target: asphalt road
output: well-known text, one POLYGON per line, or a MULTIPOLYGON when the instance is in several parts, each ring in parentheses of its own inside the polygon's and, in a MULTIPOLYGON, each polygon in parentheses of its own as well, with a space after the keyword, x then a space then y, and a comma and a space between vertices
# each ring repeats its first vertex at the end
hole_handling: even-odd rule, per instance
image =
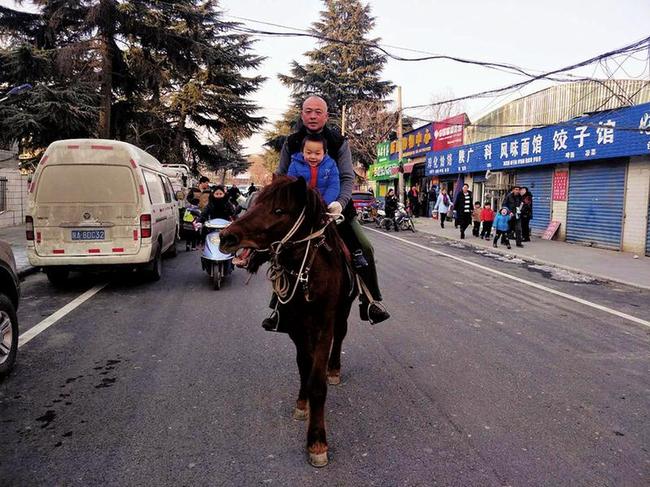
MULTIPOLYGON (((65 290, 54 290, 41 274, 27 278, 19 314, 23 333, 98 282, 109 281, 108 286, 20 349, 18 368, 0 386, 0 485, 249 485, 646 486, 650 484, 650 328, 373 232, 385 300, 394 318, 375 327, 360 322, 354 309, 343 355, 343 384, 329 389, 326 410, 331 464, 320 470, 307 464, 305 424, 290 419, 299 383, 293 347, 287 336, 264 332, 258 324, 265 315, 270 288, 261 274, 245 286, 245 275, 238 270, 220 291, 212 291, 194 252, 164 261, 164 278, 158 283, 146 283, 129 274, 76 276, 65 290)), ((650 321, 650 293, 607 283, 556 280, 549 271, 447 245, 428 236, 398 234, 414 242, 650 321)))

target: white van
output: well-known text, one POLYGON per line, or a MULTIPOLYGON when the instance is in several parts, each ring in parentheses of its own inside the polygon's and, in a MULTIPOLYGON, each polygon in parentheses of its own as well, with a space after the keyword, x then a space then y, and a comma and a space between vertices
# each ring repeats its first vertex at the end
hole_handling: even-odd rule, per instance
POLYGON ((170 181, 159 162, 149 154, 128 143, 112 140, 89 139, 55 141, 46 149, 30 185, 26 221, 29 262, 34 266, 43 267, 53 285, 65 281, 70 270, 78 270, 94 266, 128 265, 147 269, 154 281, 161 277, 161 258, 164 253, 175 255, 178 230, 178 204, 170 181))

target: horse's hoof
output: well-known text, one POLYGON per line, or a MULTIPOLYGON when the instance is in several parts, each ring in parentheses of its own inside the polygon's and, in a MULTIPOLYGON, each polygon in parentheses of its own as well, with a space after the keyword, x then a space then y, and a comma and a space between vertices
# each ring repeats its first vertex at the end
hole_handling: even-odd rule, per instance
POLYGON ((309 413, 308 409, 304 409, 295 408, 292 416, 294 420, 304 421, 308 419, 309 415, 309 413))
POLYGON ((329 385, 340 385, 341 381, 341 377, 339 372, 338 374, 329 375, 327 376, 327 380, 329 385))
POLYGON ((328 463, 328 452, 322 453, 309 453, 309 463, 314 467, 320 468, 326 466, 328 463))

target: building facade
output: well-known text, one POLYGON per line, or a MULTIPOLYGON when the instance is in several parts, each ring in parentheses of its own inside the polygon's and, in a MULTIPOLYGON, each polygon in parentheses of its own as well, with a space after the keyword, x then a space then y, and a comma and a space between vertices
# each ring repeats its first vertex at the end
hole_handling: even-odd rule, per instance
MULTIPOLYGON (((429 176, 454 179, 468 183, 473 187, 477 200, 490 201, 497 207, 511 186, 515 184, 528 187, 533 195, 533 219, 530 224, 534 232, 542 233, 552 221, 559 223, 558 239, 611 249, 635 252, 641 255, 650 253, 649 230, 650 182, 650 103, 615 108, 573 118, 563 122, 499 137, 485 139, 448 150, 427 153, 426 171, 429 176)), ((475 130, 481 127, 477 122, 475 130)))

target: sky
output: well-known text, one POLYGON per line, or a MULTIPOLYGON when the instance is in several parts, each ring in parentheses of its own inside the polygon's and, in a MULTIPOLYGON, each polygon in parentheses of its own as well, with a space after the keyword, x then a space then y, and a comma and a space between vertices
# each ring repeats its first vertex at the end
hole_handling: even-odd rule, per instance
MULTIPOLYGON (((509 63, 534 71, 546 71, 572 64, 650 36, 650 2, 646 0, 401 0, 368 0, 376 23, 372 36, 381 38, 382 44, 477 60, 509 63)), ((402 62, 389 60, 384 69, 383 78, 401 86, 404 106, 427 104, 435 98, 465 95, 522 81, 523 77, 447 61, 402 62)), ((290 91, 276 78, 279 73, 288 73, 291 60, 305 61, 301 54, 317 46, 314 39, 261 37, 254 46, 255 53, 266 57, 258 72, 268 79, 252 98, 261 108, 259 113, 272 122, 280 117, 289 104, 290 91)), ((304 29, 318 19, 323 3, 319 0, 220 0, 226 19, 239 21, 251 27, 277 31, 282 29, 235 18, 239 17, 304 29)), ((637 55, 640 59, 621 59, 609 61, 606 66, 591 66, 575 73, 589 76, 608 77, 607 69, 618 78, 650 79, 650 69, 646 56, 637 55)), ((549 86, 550 82, 537 82, 508 97, 503 96, 466 102, 463 107, 473 121, 511 100, 549 86)), ((245 150, 250 153, 262 152, 263 130, 244 142, 245 150)), ((406 57, 424 55, 388 47, 391 52, 406 57)), ((431 118, 426 109, 406 112, 416 117, 431 118)), ((1 5, 14 6, 13 0, 0 0, 1 5)))

